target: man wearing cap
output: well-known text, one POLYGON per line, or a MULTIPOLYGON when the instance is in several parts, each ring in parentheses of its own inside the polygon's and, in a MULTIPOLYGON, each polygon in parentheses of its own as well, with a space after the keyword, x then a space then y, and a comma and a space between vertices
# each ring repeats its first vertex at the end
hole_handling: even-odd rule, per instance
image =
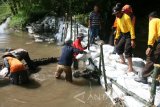
MULTIPOLYGON (((73 43, 72 45, 73 47, 78 49, 82 51, 86 49, 87 47, 88 46, 84 47, 83 47, 81 43, 84 37, 83 33, 80 33, 77 38, 73 43)), ((75 57, 79 54, 75 53, 74 56, 74 61, 73 65, 75 70, 78 69, 78 61, 75 57)))
POLYGON ((95 38, 100 34, 101 24, 101 16, 99 12, 99 8, 96 4, 94 7, 94 11, 90 13, 89 18, 89 22, 90 36, 90 42, 92 45, 95 41, 95 38))
MULTIPOLYGON (((25 60, 25 61, 27 64, 30 70, 35 70, 36 68, 32 60, 31 60, 29 55, 27 51, 21 48, 15 49, 13 49, 9 48, 11 49, 6 49, 6 51, 9 51, 7 52, 11 54, 19 60, 22 61, 20 60, 25 60)), ((7 56, 6 52, 5 55, 7 56)))
POLYGON ((9 77, 9 79, 12 84, 19 85, 24 84, 29 82, 29 79, 27 71, 24 64, 19 60, 12 55, 11 53, 6 53, 8 54, 3 56, 4 62, 4 67, 8 69, 7 71, 9 72, 5 74, 4 77, 5 79, 5 77, 9 77))
POLYGON ((121 63, 125 64, 125 59, 123 55, 124 52, 125 54, 126 59, 127 57, 128 63, 128 67, 129 65, 128 71, 131 72, 133 71, 132 62, 132 48, 136 47, 135 46, 135 34, 134 27, 131 20, 130 16, 129 16, 121 11, 123 9, 120 7, 116 7, 113 12, 113 13, 117 18, 117 23, 116 36, 114 42, 114 43, 116 46, 116 52, 117 52, 119 56, 120 54, 121 63), (117 40, 118 40, 120 36, 121 36, 121 37, 118 43, 117 44, 117 40))
POLYGON ((123 6, 122 11, 124 13, 130 16, 132 21, 133 26, 135 26, 136 17, 134 16, 133 11, 131 5, 126 4, 126 5, 123 6))
POLYGON ((72 82, 72 71, 71 67, 73 60, 75 52, 76 53, 85 53, 85 52, 75 48, 72 46, 72 40, 68 40, 65 42, 65 46, 62 48, 62 52, 60 57, 59 60, 57 67, 57 70, 55 74, 55 76, 58 80, 60 77, 62 72, 65 72, 66 76, 66 78, 65 76, 66 81, 72 82))
POLYGON ((148 41, 148 48, 146 50, 147 62, 143 70, 141 71, 143 72, 139 72, 139 78, 136 78, 135 81, 145 83, 147 83, 147 77, 150 76, 154 67, 154 64, 160 64, 160 19, 158 17, 157 12, 151 12, 149 15, 149 26, 148 41), (156 44, 157 41, 157 46, 156 44), (153 48, 156 47, 155 49, 153 48))
MULTIPOLYGON (((133 11, 131 5, 130 5, 127 4, 123 6, 122 10, 122 12, 130 16, 132 21, 133 26, 135 27, 136 18, 133 13, 133 11)), ((110 38, 110 44, 113 45, 114 43, 114 37, 116 33, 117 24, 116 20, 118 19, 116 18, 113 24, 112 29, 112 33, 110 34, 112 34, 110 38)), ((121 3, 117 3, 115 7, 114 6, 113 11, 119 6, 121 6, 122 7, 121 3)), ((112 53, 115 53, 115 49, 114 52, 112 53)))

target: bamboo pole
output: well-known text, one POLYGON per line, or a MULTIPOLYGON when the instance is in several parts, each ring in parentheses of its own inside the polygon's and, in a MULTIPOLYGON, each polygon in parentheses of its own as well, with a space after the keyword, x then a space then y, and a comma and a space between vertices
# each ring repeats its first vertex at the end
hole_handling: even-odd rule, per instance
POLYGON ((102 63, 101 59, 101 55, 100 53, 99 62, 99 71, 101 71, 101 61, 102 63))
POLYGON ((103 68, 103 72, 105 85, 106 92, 108 87, 107 84, 107 79, 111 81, 111 83, 115 84, 118 88, 119 88, 125 93, 128 95, 132 96, 132 97, 146 105, 150 107, 152 106, 152 104, 144 99, 140 97, 134 93, 128 90, 121 85, 116 82, 117 81, 109 77, 105 74, 104 58, 103 53, 103 45, 100 45, 101 53, 101 59, 103 68))
POLYGON ((136 99, 136 100, 141 102, 147 106, 147 107, 151 107, 153 105, 151 103, 140 97, 134 93, 128 90, 116 82, 117 81, 113 79, 107 76, 106 75, 107 79, 108 79, 115 85, 119 88, 125 93, 130 96, 131 96, 136 99))
POLYGON ((157 80, 156 79, 158 75, 158 72, 160 68, 159 65, 154 65, 154 68, 152 77, 152 81, 150 93, 150 102, 153 106, 154 104, 156 92, 157 80))
POLYGON ((88 31, 88 50, 90 50, 90 37, 89 28, 88 31))
POLYGON ((71 12, 72 8, 72 4, 71 0, 70 1, 70 19, 71 23, 69 24, 71 24, 70 29, 70 38, 72 41, 72 22, 73 24, 72 19, 72 10, 71 12))
POLYGON ((72 14, 70 17, 71 23, 71 24, 70 28, 71 26, 70 30, 71 28, 70 33, 70 38, 72 41, 72 22, 73 24, 72 19, 72 14))
MULTIPOLYGON (((77 25, 76 27, 77 27, 77 38, 79 33, 79 31, 78 31, 80 29, 78 28, 78 23, 77 23, 77 20, 76 20, 76 25, 77 25)), ((75 18, 76 19, 76 18, 75 18)))
POLYGON ((107 91, 108 90, 107 87, 107 80, 105 72, 105 67, 104 60, 103 49, 103 45, 101 43, 100 47, 101 51, 100 49, 101 54, 100 52, 101 56, 101 58, 103 70, 104 81, 105 85, 105 90, 107 91))

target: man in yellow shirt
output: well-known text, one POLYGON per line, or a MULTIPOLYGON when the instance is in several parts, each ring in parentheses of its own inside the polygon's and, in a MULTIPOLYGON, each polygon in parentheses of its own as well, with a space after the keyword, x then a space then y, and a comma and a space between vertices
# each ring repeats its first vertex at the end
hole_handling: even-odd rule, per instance
POLYGON ((120 55, 121 63, 125 64, 125 59, 123 55, 124 52, 125 54, 126 59, 127 57, 128 63, 128 67, 129 65, 128 71, 131 72, 133 71, 132 62, 132 48, 136 47, 135 46, 135 34, 134 27, 131 20, 130 16, 129 16, 121 11, 123 9, 120 7, 118 7, 114 9, 113 14, 116 15, 117 19, 117 27, 116 36, 114 42, 114 43, 116 46, 116 52, 120 55), (120 36, 120 39, 118 43, 117 42, 118 38, 119 39, 120 36))
POLYGON ((148 48, 146 50, 147 62, 143 70, 141 70, 143 71, 139 73, 139 75, 140 73, 139 78, 134 79, 138 82, 147 83, 147 77, 150 76, 154 67, 154 65, 153 67, 154 63, 156 64, 160 64, 160 18, 159 20, 158 16, 156 12, 151 12, 149 15, 149 26, 148 41, 148 48), (155 50, 152 48, 155 47, 155 44, 156 46, 155 50), (157 45, 154 43, 156 43, 157 40, 157 45))

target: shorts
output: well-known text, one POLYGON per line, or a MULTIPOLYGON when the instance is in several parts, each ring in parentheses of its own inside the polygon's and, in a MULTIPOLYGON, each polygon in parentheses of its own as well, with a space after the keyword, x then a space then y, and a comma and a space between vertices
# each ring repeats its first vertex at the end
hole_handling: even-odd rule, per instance
POLYGON ((130 33, 129 32, 127 33, 123 34, 125 33, 121 33, 121 36, 119 41, 117 45, 116 46, 116 51, 118 55, 123 55, 121 54, 125 53, 125 57, 128 58, 132 57, 132 52, 131 39, 130 33))

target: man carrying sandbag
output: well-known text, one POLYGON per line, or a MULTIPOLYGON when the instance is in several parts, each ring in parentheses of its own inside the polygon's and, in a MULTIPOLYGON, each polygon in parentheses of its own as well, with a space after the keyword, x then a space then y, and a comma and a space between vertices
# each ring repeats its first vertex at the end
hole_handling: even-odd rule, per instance
POLYGON ((25 60, 25 61, 27 64, 30 70, 35 70, 36 68, 36 67, 33 62, 30 58, 30 57, 27 51, 21 48, 14 49, 10 48, 8 49, 2 49, 4 50, 0 49, 0 51, 2 51, 7 52, 11 54, 19 60, 22 61, 20 60, 25 60))
POLYGON ((55 76, 58 80, 59 79, 63 71, 64 73, 65 71, 66 76, 65 77, 66 81, 72 82, 72 71, 71 66, 73 61, 74 55, 75 53, 79 54, 77 53, 87 53, 85 52, 80 50, 73 47, 72 44, 72 40, 68 40, 65 42, 65 46, 62 48, 62 52, 60 57, 59 60, 57 67, 57 72, 56 70, 55 76))
POLYGON ((9 79, 12 84, 19 85, 24 84, 29 82, 29 79, 27 71, 23 63, 16 58, 11 54, 10 53, 6 53, 2 58, 4 59, 4 68, 7 68, 8 69, 8 73, 5 73, 7 74, 3 77, 6 78, 4 77, 9 77, 9 79))

